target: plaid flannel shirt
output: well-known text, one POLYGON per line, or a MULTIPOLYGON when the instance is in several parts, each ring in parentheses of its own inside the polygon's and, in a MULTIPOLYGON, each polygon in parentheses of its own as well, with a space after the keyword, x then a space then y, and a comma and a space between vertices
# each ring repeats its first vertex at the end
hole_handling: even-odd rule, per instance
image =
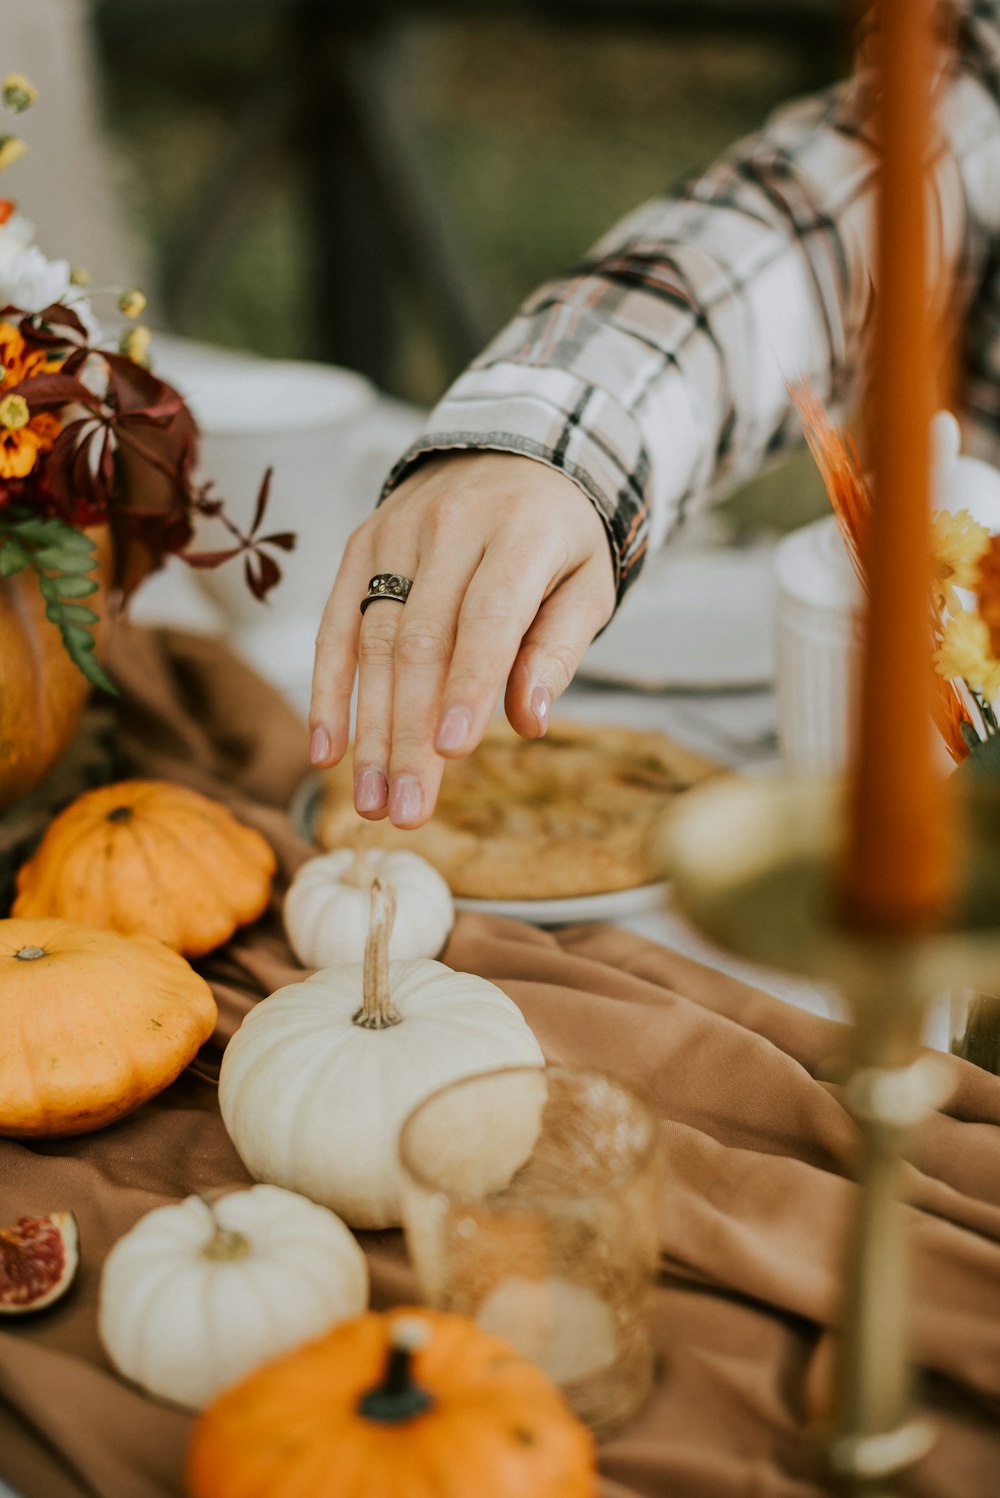
MULTIPOLYGON (((741 142, 700 178, 639 208, 607 233, 576 272, 542 286, 436 406, 427 428, 389 475, 386 493, 427 453, 450 449, 492 449, 530 456, 563 471, 587 493, 605 521, 617 571, 619 601, 636 576, 647 549, 663 544, 693 508, 752 475, 801 435, 786 382, 806 377, 834 413, 848 408, 861 376, 873 294, 873 222, 876 152, 871 129, 871 78, 863 60, 848 83, 778 111, 759 134, 741 142)), ((939 80, 939 144, 933 165, 930 243, 934 280, 952 314, 962 317, 962 411, 967 449, 1000 460, 1000 0, 955 0, 955 43, 939 80)))

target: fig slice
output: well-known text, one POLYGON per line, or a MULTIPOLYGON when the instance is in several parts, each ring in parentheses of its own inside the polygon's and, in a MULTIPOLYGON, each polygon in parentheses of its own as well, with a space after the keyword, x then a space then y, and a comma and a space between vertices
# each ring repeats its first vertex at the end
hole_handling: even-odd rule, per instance
POLYGON ((78 1264, 78 1233, 75 1217, 70 1212, 59 1212, 43 1217, 23 1217, 14 1223, 0 1229, 0 1315, 22 1314, 38 1310, 49 1305, 65 1293, 74 1278, 78 1264))

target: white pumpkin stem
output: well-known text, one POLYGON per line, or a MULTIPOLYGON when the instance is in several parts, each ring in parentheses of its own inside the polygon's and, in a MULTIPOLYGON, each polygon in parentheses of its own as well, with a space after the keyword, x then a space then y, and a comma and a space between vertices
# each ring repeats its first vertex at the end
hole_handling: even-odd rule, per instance
POLYGON ((343 875, 341 882, 349 887, 361 889, 370 889, 376 877, 376 871, 371 859, 370 852, 367 848, 359 848, 354 850, 354 859, 343 875))
POLYGON ((373 1030, 391 1027, 401 1022, 401 1017, 392 1004, 389 986, 389 943, 396 912, 396 892, 391 882, 376 876, 371 885, 370 920, 364 955, 362 1006, 353 1015, 353 1022, 362 1028, 373 1030))
POLYGON ((233 1261, 248 1257, 252 1250, 252 1242, 245 1234, 224 1227, 219 1220, 214 1203, 208 1196, 198 1193, 198 1199, 205 1205, 211 1220, 212 1234, 205 1242, 201 1251, 203 1256, 216 1262, 233 1261))

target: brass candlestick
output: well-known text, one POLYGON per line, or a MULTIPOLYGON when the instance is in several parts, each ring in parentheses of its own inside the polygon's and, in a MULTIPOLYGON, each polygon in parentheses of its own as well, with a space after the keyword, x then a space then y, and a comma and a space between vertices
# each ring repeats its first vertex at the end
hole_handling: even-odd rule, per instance
POLYGON ((912 937, 870 936, 845 929, 835 913, 836 870, 842 842, 844 790, 840 783, 782 778, 771 781, 719 780, 685 796, 672 821, 667 850, 677 903, 711 939, 753 960, 835 984, 848 1001, 854 1022, 844 1101, 861 1130, 860 1198, 847 1262, 838 1382, 838 1407, 828 1452, 832 1479, 849 1498, 889 1498, 898 1492, 898 1476, 929 1449, 934 1433, 915 1405, 908 1351, 908 1246, 901 1185, 905 1148, 918 1124, 948 1094, 943 1066, 920 1046, 927 1005, 957 984, 989 990, 1000 977, 1000 792, 970 781, 954 791, 961 853, 958 899, 951 923, 939 931, 912 937))

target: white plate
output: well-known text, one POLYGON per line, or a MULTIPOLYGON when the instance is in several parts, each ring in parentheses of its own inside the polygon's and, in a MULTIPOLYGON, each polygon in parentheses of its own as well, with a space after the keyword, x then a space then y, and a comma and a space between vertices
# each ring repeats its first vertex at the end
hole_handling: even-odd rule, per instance
POLYGON ((669 881, 662 881, 637 887, 597 894, 546 900, 493 900, 456 898, 455 905, 460 910, 498 915, 544 927, 593 921, 616 921, 665 907, 669 881))
POLYGON ((616 683, 646 691, 677 689, 706 691, 760 686, 773 680, 775 672, 775 587, 772 544, 764 543, 743 548, 675 546, 652 558, 609 626, 586 652, 577 675, 586 680, 616 683))
MULTIPOLYGON (((457 909, 501 915, 540 926, 551 926, 601 920, 619 920, 663 907, 669 885, 665 880, 632 888, 589 895, 546 900, 488 900, 455 898, 457 909)), ((306 776, 293 793, 289 806, 289 815, 293 829, 301 836, 313 842, 313 831, 323 779, 316 771, 306 776)))

